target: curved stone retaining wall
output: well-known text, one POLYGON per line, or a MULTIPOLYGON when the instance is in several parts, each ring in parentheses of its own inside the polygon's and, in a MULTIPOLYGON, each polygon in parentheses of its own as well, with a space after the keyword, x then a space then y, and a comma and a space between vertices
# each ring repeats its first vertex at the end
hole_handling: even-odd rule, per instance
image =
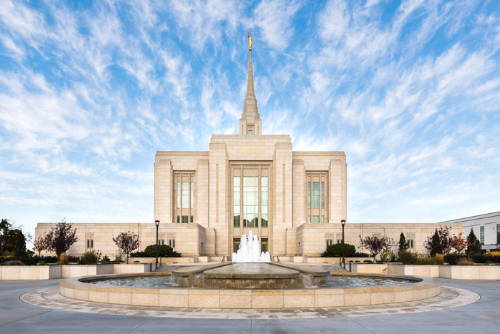
MULTIPOLYGON (((420 300, 436 296, 440 293, 440 285, 423 281, 409 285, 339 289, 329 288, 305 289, 207 289, 185 288, 167 288, 159 289, 99 286, 85 282, 96 278, 85 278, 80 280, 75 279, 65 282, 61 282, 59 290, 63 296, 80 300, 96 302, 141 306, 151 306, 189 308, 253 309, 313 308, 371 305, 420 300)), ((165 275, 165 273, 151 273, 144 275, 118 275, 108 276, 108 278, 141 276, 156 276, 165 275)), ((377 275, 363 275, 372 277, 377 275)), ((106 278, 100 275, 99 279, 106 278)), ((408 279, 410 277, 399 277, 408 279)))

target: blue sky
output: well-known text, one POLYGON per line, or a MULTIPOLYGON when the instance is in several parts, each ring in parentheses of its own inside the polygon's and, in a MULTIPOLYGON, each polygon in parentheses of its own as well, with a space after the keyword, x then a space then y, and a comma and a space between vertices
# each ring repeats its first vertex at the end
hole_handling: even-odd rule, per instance
POLYGON ((32 231, 38 221, 86 221, 121 222, 152 221, 152 162, 156 150, 206 150, 211 133, 235 134, 243 103, 247 59, 246 32, 254 34, 254 65, 256 92, 265 133, 291 133, 295 150, 346 150, 348 161, 349 220, 359 222, 429 222, 500 210, 500 1, 258 1, 22 1, 0 1, 0 215, 32 231))

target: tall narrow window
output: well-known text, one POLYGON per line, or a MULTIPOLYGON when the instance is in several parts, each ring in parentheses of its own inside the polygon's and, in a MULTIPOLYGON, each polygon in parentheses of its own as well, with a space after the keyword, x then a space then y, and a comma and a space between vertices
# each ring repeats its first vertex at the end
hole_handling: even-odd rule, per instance
POLYGON ((268 227, 268 194, 269 184, 268 186, 269 178, 266 176, 262 176, 260 180, 261 182, 261 226, 264 227, 268 227))
POLYGON ((248 165, 233 164, 231 167, 232 211, 232 220, 233 228, 269 228, 271 211, 270 208, 270 169, 269 165, 260 165, 256 164, 248 165))
POLYGON ((485 230, 484 226, 480 226, 480 241, 483 246, 485 242, 484 232, 485 230))
POLYGON ((238 176, 234 176, 233 179, 233 226, 236 227, 240 227, 240 223, 241 209, 240 202, 241 190, 240 192, 241 186, 241 178, 238 176))
POLYGON ((175 222, 180 223, 193 223, 194 221, 193 217, 195 216, 195 176, 194 172, 174 172, 174 180, 175 184, 174 191, 174 198, 176 199, 174 208, 175 210, 175 222))
POLYGON ((93 249, 94 247, 94 233, 90 232, 86 232, 85 234, 86 244, 86 249, 93 249))
POLYGON ((306 172, 306 219, 307 223, 325 223, 328 219, 328 210, 327 206, 328 200, 328 172, 306 172))
POLYGON ((258 176, 244 176, 243 178, 244 204, 244 227, 258 227, 258 176))
POLYGON ((500 224, 498 224, 496 225, 497 237, 497 245, 500 245, 500 224))

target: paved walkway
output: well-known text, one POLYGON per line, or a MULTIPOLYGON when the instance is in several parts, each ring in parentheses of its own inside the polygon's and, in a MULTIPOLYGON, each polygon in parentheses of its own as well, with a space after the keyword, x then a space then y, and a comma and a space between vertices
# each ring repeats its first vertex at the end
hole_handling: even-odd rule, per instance
POLYGON ((139 333, 144 332, 175 333, 179 332, 190 333, 296 333, 307 334, 319 332, 338 333, 373 333, 388 334, 395 333, 454 334, 478 332, 482 334, 500 333, 500 281, 464 281, 437 279, 443 285, 470 290, 481 295, 481 299, 475 303, 450 309, 429 312, 355 317, 340 316, 329 318, 303 319, 242 319, 236 320, 138 317, 76 312, 44 308, 24 303, 20 300, 20 296, 28 291, 57 285, 58 280, 46 281, 0 281, 0 333, 139 333))

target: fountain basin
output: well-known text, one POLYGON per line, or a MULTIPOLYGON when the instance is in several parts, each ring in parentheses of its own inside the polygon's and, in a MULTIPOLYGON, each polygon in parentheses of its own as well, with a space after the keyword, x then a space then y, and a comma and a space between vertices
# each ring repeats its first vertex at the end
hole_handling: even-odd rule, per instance
POLYGON ((302 270, 296 267, 293 267, 268 263, 228 263, 210 266, 187 268, 172 271, 172 275, 176 283, 182 287, 213 288, 240 289, 246 288, 257 289, 273 289, 304 288, 313 285, 318 285, 324 282, 329 273, 327 270, 302 270))
POLYGON ((386 280, 405 280, 413 283, 401 285, 354 287, 346 288, 331 287, 284 289, 263 289, 191 288, 171 286, 160 288, 145 288, 125 286, 103 286, 90 283, 101 282, 107 280, 128 280, 164 277, 170 279, 171 273, 148 273, 146 274, 129 274, 94 276, 68 280, 60 283, 59 290, 61 295, 70 298, 94 302, 141 306, 153 306, 171 308, 247 309, 330 308, 334 307, 372 305, 391 303, 415 301, 433 297, 441 293, 439 285, 426 280, 410 276, 377 275, 371 274, 334 273, 328 277, 335 278, 353 277, 357 279, 367 278, 386 280))

